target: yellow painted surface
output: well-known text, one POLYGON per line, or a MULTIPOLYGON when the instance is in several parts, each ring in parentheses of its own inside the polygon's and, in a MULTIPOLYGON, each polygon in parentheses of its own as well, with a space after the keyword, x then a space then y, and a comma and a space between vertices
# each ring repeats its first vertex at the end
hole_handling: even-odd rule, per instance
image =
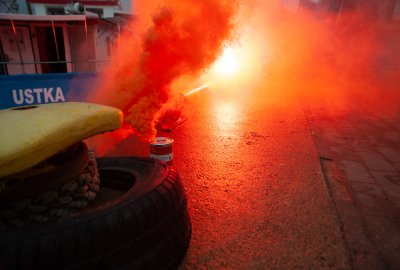
POLYGON ((0 177, 4 177, 24 170, 36 165, 69 146, 75 143, 97 134, 121 128, 123 117, 122 111, 112 107, 95 104, 79 102, 68 102, 66 103, 59 103, 45 104, 15 108, 4 110, 0 110, 0 177))

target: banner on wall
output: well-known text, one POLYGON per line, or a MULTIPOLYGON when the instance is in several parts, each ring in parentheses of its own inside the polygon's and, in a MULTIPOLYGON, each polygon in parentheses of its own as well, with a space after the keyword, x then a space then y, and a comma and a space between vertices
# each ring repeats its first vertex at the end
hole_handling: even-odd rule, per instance
POLYGON ((87 101, 87 98, 90 92, 94 90, 98 78, 102 76, 98 73, 57 73, 53 74, 39 74, 17 75, 8 75, 0 76, 0 109, 23 106, 57 102, 78 101, 87 101))

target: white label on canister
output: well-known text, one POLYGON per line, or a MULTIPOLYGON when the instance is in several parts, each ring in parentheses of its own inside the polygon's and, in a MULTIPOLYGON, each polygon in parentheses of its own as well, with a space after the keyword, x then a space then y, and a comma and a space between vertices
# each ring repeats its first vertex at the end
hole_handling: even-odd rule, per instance
POLYGON ((172 160, 173 158, 173 153, 165 155, 158 155, 150 154, 150 157, 153 158, 166 162, 168 162, 172 160))

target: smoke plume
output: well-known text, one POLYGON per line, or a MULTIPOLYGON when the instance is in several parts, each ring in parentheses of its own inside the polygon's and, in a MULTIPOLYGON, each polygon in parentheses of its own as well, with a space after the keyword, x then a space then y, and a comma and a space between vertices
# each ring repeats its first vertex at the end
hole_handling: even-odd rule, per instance
POLYGON ((245 1, 237 26, 240 33, 238 50, 244 57, 241 70, 229 87, 230 91, 242 96, 256 95, 259 99, 277 98, 284 102, 302 99, 309 101, 317 101, 322 98, 328 99, 338 103, 345 103, 360 97, 371 100, 390 96, 393 101, 392 108, 398 105, 400 94, 394 89, 400 78, 398 46, 398 32, 393 21, 388 21, 384 3, 376 4, 380 1, 343 1, 327 0, 313 1, 309 0, 299 1, 266 1, 245 1), (355 5, 341 4, 352 2, 355 5))
POLYGON ((154 127, 155 117, 160 108, 167 102, 171 95, 171 83, 183 76, 197 76, 213 62, 221 52, 224 41, 230 39, 233 34, 233 20, 237 5, 233 0, 204 0, 200 1, 192 0, 166 0, 159 2, 140 1, 134 9, 138 12, 137 19, 132 22, 131 31, 126 33, 122 36, 119 44, 118 53, 107 72, 107 77, 102 81, 99 89, 93 97, 93 101, 117 107, 123 110, 125 117, 125 121, 133 127, 135 132, 145 140, 151 140, 156 134, 154 127))
POLYGON ((355 5, 341 5, 350 1, 323 0, 317 1, 274 0, 270 1, 256 0, 201 0, 166 0, 161 2, 153 1, 142 1, 134 8, 138 16, 132 23, 130 32, 124 33, 118 46, 118 52, 93 100, 123 109, 126 122, 132 127, 132 131, 147 140, 155 136, 154 123, 163 105, 175 104, 169 101, 173 95, 173 88, 177 85, 186 92, 185 83, 191 79, 200 77, 215 88, 212 93, 238 96, 242 99, 256 96, 259 101, 275 99, 285 103, 300 101, 315 102, 325 99, 341 104, 362 98, 370 100, 387 100, 387 108, 398 109, 400 96, 397 86, 400 79, 398 44, 399 31, 394 24, 387 21, 385 16, 377 14, 380 9, 373 5, 374 1, 353 1, 355 5), (211 67, 227 46, 231 46, 238 60, 238 67, 235 74, 225 75, 211 67))

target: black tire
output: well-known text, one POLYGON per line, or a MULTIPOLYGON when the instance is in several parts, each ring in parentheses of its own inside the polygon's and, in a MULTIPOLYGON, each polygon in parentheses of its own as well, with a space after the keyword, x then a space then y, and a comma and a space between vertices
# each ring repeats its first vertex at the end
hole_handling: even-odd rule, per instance
POLYGON ((105 158, 97 159, 101 183, 101 187, 110 187, 121 190, 127 190, 122 195, 85 210, 76 216, 52 225, 25 227, 18 229, 0 231, 0 269, 176 269, 184 258, 191 238, 191 224, 187 209, 187 200, 184 190, 177 173, 173 168, 161 162, 152 159, 125 157, 123 158, 105 158))

